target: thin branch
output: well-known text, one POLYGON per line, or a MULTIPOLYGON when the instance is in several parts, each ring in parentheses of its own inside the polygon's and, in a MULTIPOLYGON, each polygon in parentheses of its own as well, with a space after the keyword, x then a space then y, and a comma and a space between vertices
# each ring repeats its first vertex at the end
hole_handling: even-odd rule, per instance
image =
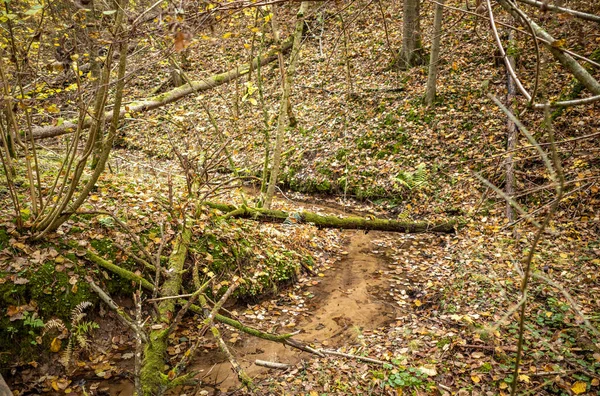
POLYGON ((128 314, 113 301, 112 298, 97 285, 95 283, 91 278, 86 278, 90 286, 98 295, 102 301, 106 303, 108 307, 112 309, 118 316, 123 323, 133 331, 136 336, 140 338, 144 343, 148 342, 148 338, 143 329, 139 326, 137 322, 131 318, 128 314))
POLYGON ((600 16, 595 15, 586 13, 579 11, 546 3, 546 4, 539 1, 533 0, 517 0, 517 1, 540 8, 544 7, 549 11, 565 13, 576 17, 582 19, 595 22, 600 22, 600 16))
POLYGON ((513 79, 516 85, 519 90, 525 97, 528 101, 532 102, 532 96, 528 93, 517 76, 512 66, 509 61, 501 41, 496 27, 495 20, 493 13, 491 2, 490 0, 486 0, 488 5, 488 9, 490 24, 494 38, 495 38, 498 49, 499 50, 505 64, 507 70, 513 79))

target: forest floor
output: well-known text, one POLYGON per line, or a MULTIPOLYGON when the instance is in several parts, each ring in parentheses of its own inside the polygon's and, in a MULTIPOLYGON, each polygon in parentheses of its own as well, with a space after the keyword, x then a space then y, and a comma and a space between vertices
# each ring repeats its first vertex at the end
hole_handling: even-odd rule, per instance
MULTIPOLYGON (((222 238, 220 249, 249 241, 248 271, 274 277, 272 257, 294 257, 284 263, 297 267, 306 254, 314 257, 313 275, 299 269, 295 275, 227 305, 228 314, 257 329, 279 333, 299 331, 297 338, 319 348, 378 359, 385 365, 332 355, 322 358, 253 338, 222 326, 223 337, 244 369, 254 378, 257 394, 290 395, 456 395, 507 395, 510 391, 516 347, 522 264, 536 229, 525 221, 507 222, 504 202, 475 178, 475 171, 501 187, 504 179, 505 117, 486 94, 505 95, 505 71, 492 65, 493 39, 481 28, 482 41, 473 34, 474 19, 448 13, 437 105, 427 109, 421 101, 426 79, 426 66, 400 72, 386 68, 400 43, 400 2, 384 2, 389 30, 382 29, 379 8, 351 5, 344 10, 350 24, 348 49, 342 49, 340 11, 317 8, 307 20, 312 30, 304 39, 292 101, 299 124, 286 135, 281 194, 276 197, 274 208, 295 212, 306 209, 324 214, 358 214, 410 221, 464 218, 465 226, 452 235, 319 230, 309 225, 258 224, 250 219, 216 223, 211 212, 199 222, 203 232, 222 238), (254 365, 256 359, 292 364, 287 371, 271 370, 254 365), (347 60, 351 63, 352 85, 345 80, 347 60)), ((598 144, 592 139, 579 139, 600 129, 598 106, 557 112, 554 119, 568 190, 539 246, 533 262, 533 278, 527 308, 524 357, 518 378, 520 395, 600 394, 600 338, 582 322, 582 312, 597 330, 600 323, 600 205, 598 144)), ((164 205, 172 182, 176 202, 184 202, 186 171, 173 153, 175 148, 190 157, 212 155, 220 145, 205 109, 213 111, 237 170, 248 179, 261 173, 264 129, 273 130, 280 94, 278 69, 273 64, 263 68, 264 103, 258 106, 240 99, 256 81, 256 75, 142 115, 126 118, 108 169, 85 208, 115 211, 153 252, 158 248, 159 225, 173 220, 164 205), (259 113, 266 108, 267 126, 259 113)), ((100 325, 91 335, 92 349, 83 352, 70 372, 58 364, 59 355, 45 339, 28 361, 11 362, 10 385, 23 393, 131 395, 134 339, 109 310, 98 308, 88 316, 100 325)), ((13 291, 33 282, 25 270, 50 263, 52 282, 39 295, 48 299, 71 297, 86 284, 81 268, 111 285, 110 276, 69 249, 26 243, 25 238, 11 234, 14 226, 8 221, 0 231, 0 297, 8 299, 13 291)), ((200 333, 198 316, 188 315, 170 339, 167 365, 175 365, 195 341, 202 345, 189 368, 198 371, 201 385, 173 390, 172 394, 202 395, 247 394, 212 337, 200 333)), ((199 80, 248 60, 251 35, 234 33, 254 24, 254 15, 243 17, 198 34, 191 47, 189 77, 199 80)), ((529 143, 520 138, 517 158, 517 187, 520 205, 542 217, 554 198, 548 174, 529 143)), ((57 238, 67 238, 129 266, 127 237, 106 218, 69 220, 57 238), (102 249, 104 240, 124 245, 102 249)), ((41 334, 32 315, 43 315, 43 304, 32 305, 28 295, 10 306, 3 323, 28 343, 41 334)), ((166 59, 145 75, 135 76, 128 93, 133 101, 171 76, 166 59)), ((237 205, 256 196, 248 187, 237 184, 233 191, 210 198, 237 205)), ((547 97, 577 98, 576 84, 543 85, 547 97)), ((187 267, 218 257, 216 252, 198 245, 188 258, 187 267)), ((542 143, 547 143, 539 115, 531 110, 522 117, 542 143)), ((131 289, 113 281, 113 293, 121 306, 132 309, 131 289)), ((535 56, 523 49, 518 72, 531 80, 535 56)), ((570 81, 559 68, 546 70, 548 81, 570 81)), ((424 37, 429 37, 432 9, 427 1, 424 10, 424 37)), ((52 157, 63 146, 45 142, 41 156, 52 157)), ((283 21, 293 21, 296 4, 284 7, 283 21)), ((214 181, 230 180, 232 175, 213 173, 214 181)), ((584 53, 593 53, 595 43, 583 42, 584 53)), ((13 342, 12 334, 3 333, 3 341, 13 342)), ((282 26, 287 35, 293 22, 282 26)), ((0 214, 8 213, 3 201, 0 214)))

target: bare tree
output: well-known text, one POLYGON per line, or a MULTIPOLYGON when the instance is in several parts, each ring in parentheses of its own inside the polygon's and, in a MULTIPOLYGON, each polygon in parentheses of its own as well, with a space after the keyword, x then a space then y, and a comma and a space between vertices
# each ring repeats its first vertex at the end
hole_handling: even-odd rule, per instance
POLYGON ((403 69, 407 69, 411 67, 422 63, 423 59, 422 50, 420 19, 420 0, 404 0, 403 5, 403 30, 402 47, 397 62, 398 66, 403 69))
POLYGON ((434 26, 430 58, 428 78, 426 92, 425 102, 427 106, 431 106, 436 97, 436 85, 440 52, 440 46, 443 15, 443 5, 445 0, 439 0, 439 4, 436 3, 434 19, 434 26))

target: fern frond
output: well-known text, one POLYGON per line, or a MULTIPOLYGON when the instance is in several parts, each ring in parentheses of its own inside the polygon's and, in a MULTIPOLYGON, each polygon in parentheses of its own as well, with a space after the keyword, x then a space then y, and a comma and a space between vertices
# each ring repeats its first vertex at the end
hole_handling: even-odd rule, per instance
POLYGON ((83 311, 89 307, 92 306, 92 303, 88 301, 83 301, 73 308, 71 312, 71 323, 72 325, 76 325, 82 318, 86 316, 86 315, 83 311))
POLYGON ((57 329, 60 332, 65 331, 66 327, 62 321, 63 320, 57 319, 52 319, 45 323, 42 335, 44 335, 49 331, 53 329, 57 329))
POLYGON ((426 167, 424 163, 420 163, 413 175, 413 178, 415 186, 420 185, 425 183, 427 179, 427 174, 426 167))
POLYGON ((68 368, 71 361, 72 356, 73 352, 73 346, 71 341, 69 341, 66 348, 65 349, 60 358, 59 361, 65 368, 68 368))
POLYGON ((87 337, 83 334, 78 334, 75 336, 78 344, 79 348, 84 350, 88 348, 89 344, 89 341, 87 337))

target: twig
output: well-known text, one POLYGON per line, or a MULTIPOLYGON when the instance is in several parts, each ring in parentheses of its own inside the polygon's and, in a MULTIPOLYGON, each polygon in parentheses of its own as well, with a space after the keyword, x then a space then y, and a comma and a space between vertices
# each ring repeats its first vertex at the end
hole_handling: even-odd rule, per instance
MULTIPOLYGON (((546 165, 554 181, 558 181, 556 199, 545 217, 541 226, 538 230, 530 247, 525 261, 524 270, 524 274, 521 286, 521 295, 526 297, 531 275, 531 268, 533 259, 537 246, 541 239, 545 228, 547 227, 562 198, 564 186, 564 176, 554 141, 554 132, 551 121, 549 106, 546 106, 544 114, 545 122, 551 144, 550 148, 553 164, 547 163, 546 165)), ((511 396, 516 394, 522 351, 523 351, 526 308, 526 302, 521 305, 519 316, 519 330, 516 355, 511 392, 511 396)), ((534 139, 532 138, 539 151, 546 163, 547 162, 545 154, 534 139)), ((526 130, 521 131, 529 138, 529 136, 526 130)), ((510 118, 511 112, 505 111, 510 118)))
POLYGON ((158 290, 158 286, 160 281, 161 267, 161 254, 164 247, 165 242, 164 223, 161 223, 160 227, 161 237, 160 244, 156 254, 154 262, 155 268, 155 277, 154 284, 156 287, 153 294, 153 298, 157 297, 158 290))
POLYGON ((181 321, 191 306, 196 300, 199 296, 199 295, 205 291, 212 279, 209 279, 206 283, 202 285, 199 289, 192 294, 187 302, 179 311, 167 330, 166 334, 171 334, 177 326, 181 321))
POLYGON ((243 384, 251 390, 254 389, 254 384, 253 386, 252 380, 245 372, 239 364, 223 340, 217 327, 213 325, 210 330, 217 341, 220 348, 225 354, 230 362, 233 368, 236 372, 239 379, 243 384))
POLYGON ((321 349, 318 351, 328 355, 339 356, 353 359, 381 365, 384 365, 386 362, 376 359, 373 358, 356 355, 349 354, 332 350, 321 349))
POLYGON ((139 336, 143 342, 148 342, 148 338, 142 328, 121 308, 112 300, 110 296, 99 287, 90 277, 86 278, 89 283, 91 288, 96 292, 102 301, 106 303, 108 307, 115 311, 122 322, 133 331, 136 336, 139 336))
POLYGON ((255 364, 259 366, 265 367, 273 369, 287 370, 288 369, 293 366, 289 364, 259 360, 255 360, 255 364))
POLYGON ((531 95, 526 90, 517 76, 512 66, 509 61, 499 36, 495 23, 495 19, 493 13, 492 6, 490 0, 487 0, 490 23, 493 35, 496 41, 496 43, 504 62, 507 70, 513 79, 516 85, 519 90, 528 101, 532 101, 533 99, 531 95))

